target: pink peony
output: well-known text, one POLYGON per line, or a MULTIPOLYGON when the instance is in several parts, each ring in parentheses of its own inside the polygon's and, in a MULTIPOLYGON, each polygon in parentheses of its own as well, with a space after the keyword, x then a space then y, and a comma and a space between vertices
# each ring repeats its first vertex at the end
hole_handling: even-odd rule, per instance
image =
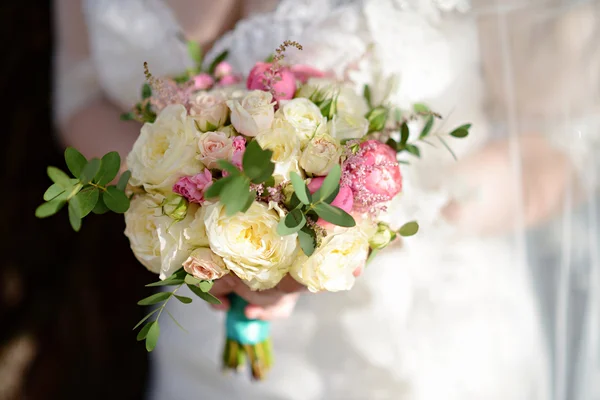
POLYGON ((206 169, 202 172, 194 176, 184 176, 177 181, 173 187, 173 192, 184 197, 191 202, 200 204, 204 202, 204 193, 208 187, 212 184, 212 175, 210 170, 206 169))
POLYGON ((325 76, 325 73, 317 69, 307 65, 303 65, 297 64, 299 65, 294 65, 290 67, 291 72, 294 74, 295 78, 303 84, 307 82, 309 78, 314 78, 312 77, 320 78, 325 76))
POLYGON ((192 79, 194 83, 194 89, 197 90, 204 90, 208 89, 212 87, 214 83, 214 79, 208 74, 204 73, 202 73, 193 77, 192 79))
POLYGON ((294 74, 287 68, 283 67, 278 68, 274 75, 272 74, 271 69, 272 64, 270 63, 259 62, 253 67, 248 76, 246 85, 249 90, 254 90, 273 91, 273 96, 276 101, 293 99, 296 89, 296 83, 294 74))
POLYGON ((370 140, 360 144, 360 149, 356 154, 349 156, 345 163, 342 182, 350 187, 354 193, 355 209, 361 212, 374 212, 379 205, 390 200, 402 191, 402 178, 395 151, 385 144, 375 140, 370 140))
POLYGON ((246 141, 244 137, 240 136, 236 136, 233 140, 232 145, 233 149, 233 153, 231 161, 234 165, 240 169, 242 168, 242 160, 246 145, 246 141))
MULTIPOLYGON (((353 197, 353 193, 350 187, 345 186, 341 186, 339 190, 338 194, 335 198, 331 203, 331 205, 338 207, 347 212, 349 212, 352 210, 354 201, 353 197)), ((307 186, 312 195, 314 193, 322 186, 325 177, 314 177, 307 186)), ((333 226, 330 222, 325 221, 320 218, 317 222, 317 224, 325 228, 329 228, 333 226)))
POLYGON ((218 64, 215 68, 214 75, 218 78, 222 78, 233 74, 233 67, 228 62, 224 61, 218 64))
POLYGON ((218 85, 224 87, 234 85, 240 83, 242 79, 239 76, 235 75, 227 75, 222 78, 218 81, 218 85))

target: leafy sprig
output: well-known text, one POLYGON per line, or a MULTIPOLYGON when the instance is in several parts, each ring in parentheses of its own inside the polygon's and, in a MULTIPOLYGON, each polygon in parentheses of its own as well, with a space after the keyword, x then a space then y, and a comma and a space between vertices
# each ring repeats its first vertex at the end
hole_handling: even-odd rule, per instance
POLYGON ((157 343, 160 333, 159 320, 164 310, 179 328, 186 331, 181 325, 166 308, 169 301, 174 298, 184 304, 190 304, 193 300, 189 297, 176 294, 185 284, 194 294, 210 304, 221 304, 219 300, 211 294, 209 292, 213 285, 213 281, 203 281, 186 273, 182 267, 166 279, 146 285, 148 287, 174 286, 173 291, 162 291, 149 296, 139 301, 137 305, 146 306, 156 306, 143 318, 134 326, 133 331, 143 325, 138 333, 137 338, 138 342, 144 340, 148 352, 153 351, 157 343), (153 315, 157 316, 152 320, 147 322, 153 315))
POLYGON ((91 213, 102 214, 111 211, 122 214, 128 210, 130 203, 129 198, 124 192, 131 175, 129 171, 124 172, 116 185, 108 185, 116 178, 122 164, 118 152, 109 152, 100 159, 95 158, 88 160, 76 149, 70 147, 65 150, 64 156, 66 164, 72 176, 58 168, 50 166, 47 170, 48 175, 53 182, 43 195, 45 202, 36 209, 35 214, 38 218, 46 218, 58 213, 64 206, 68 204, 68 215, 71 226, 76 232, 81 229, 82 219, 91 213))
MULTIPOLYGON (((390 243, 398 237, 396 236, 407 237, 413 236, 417 234, 419 230, 419 224, 415 221, 410 221, 401 226, 397 231, 391 231, 390 243)), ((375 248, 371 247, 369 250, 369 255, 365 264, 369 264, 375 257, 383 248, 375 248)))

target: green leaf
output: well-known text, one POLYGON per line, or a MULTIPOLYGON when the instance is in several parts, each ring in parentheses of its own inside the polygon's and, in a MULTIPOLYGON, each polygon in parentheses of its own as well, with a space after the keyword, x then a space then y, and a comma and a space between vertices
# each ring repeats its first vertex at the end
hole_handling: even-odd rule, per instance
POLYGON ((192 301, 192 299, 188 297, 184 296, 176 295, 174 295, 178 300, 184 304, 190 304, 192 301))
POLYGON ((149 352, 153 351, 157 343, 158 339, 160 335, 160 330, 159 326, 158 321, 153 321, 153 322, 148 332, 146 339, 146 348, 148 352, 149 352))
POLYGON ((323 200, 324 203, 331 204, 335 199, 339 193, 340 187, 338 186, 328 197, 323 200))
POLYGON ((425 138, 430 132, 433 126, 434 122, 434 117, 431 115, 430 114, 427 118, 426 122, 420 134, 419 138, 425 138))
POLYGON ((364 85, 363 92, 363 96, 365 99, 370 109, 372 106, 371 94, 371 90, 369 85, 364 85))
POLYGON ((103 192, 103 200, 105 205, 112 211, 116 213, 124 213, 129 209, 130 203, 129 199, 124 192, 118 189, 114 186, 109 186, 105 192, 103 192))
POLYGON ((196 66, 200 67, 202 63, 203 59, 203 54, 201 46, 198 42, 192 41, 187 41, 186 46, 187 44, 187 51, 190 58, 196 65, 196 66))
POLYGON ((314 230, 307 226, 304 226, 298 233, 298 237, 301 248, 303 250, 304 254, 310 257, 314 252, 316 245, 316 234, 314 230))
POLYGON ((231 175, 239 175, 240 173, 239 169, 236 166, 229 162, 225 160, 218 160, 218 164, 221 169, 226 171, 231 175))
POLYGON ((44 201, 50 201, 65 192, 65 189, 63 188, 59 185, 55 183, 55 184, 51 185, 46 191, 43 196, 44 201))
POLYGON ((185 276, 184 282, 187 284, 191 285, 195 285, 202 281, 200 279, 188 274, 188 275, 185 276))
POLYGON ((147 83, 144 83, 142 87, 141 96, 144 100, 152 96, 152 90, 151 86, 147 83))
POLYGON ((469 134, 469 130, 471 126, 471 124, 468 124, 461 126, 450 132, 450 136, 452 136, 456 138, 463 138, 468 136, 469 134))
POLYGON ((124 113, 120 114, 120 120, 123 121, 131 121, 136 119, 136 117, 134 113, 132 112, 126 112, 128 113, 124 113))
POLYGON ((120 177, 118 182, 116 186, 118 190, 125 191, 128 182, 131 176, 131 171, 127 170, 123 172, 123 173, 120 177))
POLYGON ((136 324, 132 330, 134 330, 136 329, 149 318, 154 314, 160 310, 160 308, 156 308, 149 313, 136 324))
POLYGON ((377 132, 381 131, 385 128, 386 122, 387 124, 389 110, 384 107, 380 106, 373 109, 367 113, 366 117, 369 122, 369 132, 377 132))
POLYGON ((221 195, 221 191, 233 180, 233 176, 227 176, 229 177, 222 178, 216 181, 205 191, 204 196, 206 199, 210 199, 218 197, 221 195))
POLYGON ((208 292, 212 289, 214 282, 212 281, 201 281, 198 286, 204 292, 208 292))
POLYGON ((246 177, 240 176, 235 176, 222 190, 220 194, 220 202, 225 205, 225 208, 227 216, 231 216, 242 210, 247 205, 250 188, 250 182, 246 177))
POLYGON ((228 50, 225 50, 216 57, 209 66, 208 73, 212 75, 215 72, 217 65, 224 61, 227 58, 228 54, 228 50))
POLYGON ((417 113, 426 114, 431 112, 430 108, 427 105, 419 103, 417 103, 413 105, 413 110, 417 113))
POLYGON ((117 175, 119 171, 121 164, 121 160, 118 152, 113 151, 106 154, 102 157, 101 161, 101 165, 99 170, 95 176, 94 180, 100 185, 104 186, 113 180, 117 175))
POLYGON ((400 143, 402 146, 406 145, 407 142, 410 134, 408 124, 405 122, 404 122, 401 127, 401 138, 400 143))
POLYGON ((83 169, 87 163, 87 160, 79 151, 72 147, 68 147, 65 151, 64 156, 67 166, 70 172, 78 179, 83 169))
MULTIPOLYGON (((136 339, 139 341, 146 339, 147 336, 150 329, 156 322, 157 321, 152 321, 142 327, 142 328, 138 333, 136 339)), ((146 318, 150 316, 152 314, 150 314, 146 316, 146 318)), ((155 310, 156 311, 159 309, 155 310)))
POLYGON ((271 160, 272 155, 272 151, 262 149, 256 140, 249 142, 246 148, 243 156, 242 163, 244 173, 248 176, 253 183, 262 183, 271 177, 274 171, 275 165, 271 160))
POLYGON ((371 249, 369 253, 369 255, 365 264, 367 265, 371 262, 372 262, 375 257, 379 251, 380 250, 375 249, 371 249))
POLYGON ((99 189, 95 187, 87 187, 79 192, 79 193, 70 200, 70 205, 72 205, 77 209, 79 217, 83 218, 89 214, 95 207, 98 201, 99 197, 99 189))
POLYGON ((69 177, 66 173, 59 169, 55 167, 49 166, 47 169, 47 173, 50 178, 53 182, 66 189, 72 185, 69 177))
POLYGON ((314 206, 314 209, 319 217, 326 221, 339 226, 344 227, 352 227, 356 225, 354 218, 343 210, 341 208, 324 203, 319 203, 314 206))
POLYGON ((274 54, 270 54, 267 58, 265 58, 264 62, 267 63, 272 63, 274 60, 274 54))
POLYGON ((305 226, 307 221, 305 216, 300 209, 295 209, 290 212, 283 218, 279 221, 277 228, 277 232, 280 236, 284 236, 293 234, 297 232, 305 226))
POLYGON ((458 159, 453 151, 445 141, 443 138, 438 136, 438 138, 441 143, 450 153, 455 161, 458 159))
POLYGON ((339 189, 339 185, 341 176, 341 169, 340 165, 336 164, 330 170, 328 174, 324 180, 321 187, 315 192, 312 199, 318 201, 316 202, 322 201, 330 196, 334 191, 339 189))
POLYGON ((215 297, 212 294, 204 292, 197 286, 191 285, 187 285, 190 290, 196 295, 202 299, 210 304, 212 304, 217 305, 222 303, 215 297))
POLYGON ((78 207, 74 201, 70 201, 68 207, 68 214, 70 223, 74 231, 77 232, 80 230, 82 223, 81 219, 81 215, 79 213, 78 207))
POLYGON ((89 160, 83 169, 79 177, 80 182, 86 184, 92 181, 98 172, 101 166, 101 160, 96 158, 92 158, 94 159, 89 160))
POLYGON ((407 144, 405 148, 407 152, 417 157, 420 157, 420 151, 418 147, 416 146, 411 144, 407 144))
POLYGON ((139 303, 136 304, 143 306, 152 305, 160 303, 168 299, 172 294, 171 292, 159 292, 145 298, 137 302, 139 303))
POLYGON ((416 221, 412 221, 405 224, 397 231, 400 236, 407 237, 415 235, 418 231, 419 230, 419 226, 417 222, 416 221))
POLYGON ((145 285, 145 287, 151 287, 170 286, 174 286, 179 285, 184 283, 184 279, 174 279, 170 280, 168 279, 164 279, 166 280, 159 281, 145 285))
POLYGON ((38 218, 44 218, 49 217, 57 213, 66 204, 66 200, 65 196, 59 196, 54 199, 39 206, 38 207, 35 212, 35 216, 38 218))
POLYGON ((398 144, 394 139, 390 138, 386 141, 386 144, 396 151, 397 151, 398 145, 398 144))
POLYGON ((310 204, 312 200, 312 197, 309 190, 304 181, 296 172, 290 172, 290 179, 294 189, 296 195, 301 202, 306 205, 310 204))
POLYGON ((246 202, 240 211, 241 212, 245 213, 252 205, 254 202, 256 198, 256 191, 253 191, 249 192, 246 202))
POLYGON ((92 210, 93 213, 99 215, 104 214, 110 211, 104 202, 102 196, 98 196, 98 200, 97 200, 96 204, 92 210))

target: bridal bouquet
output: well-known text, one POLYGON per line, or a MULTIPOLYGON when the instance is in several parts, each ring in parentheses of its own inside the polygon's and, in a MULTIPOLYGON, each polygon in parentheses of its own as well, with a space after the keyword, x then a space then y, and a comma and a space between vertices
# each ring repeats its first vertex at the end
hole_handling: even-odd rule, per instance
MULTIPOLYGON (((198 67, 177 78, 154 78, 146 68, 147 83, 142 90, 142 101, 123 118, 143 121, 140 135, 126 161, 127 169, 113 185, 122 164, 116 152, 89 161, 74 148, 65 150, 65 160, 72 177, 54 167, 47 168, 53 184, 44 195, 45 202, 35 211, 38 218, 53 215, 68 203, 68 216, 74 230, 80 230, 82 219, 91 213, 100 214, 110 211, 125 214, 125 234, 138 261, 161 278, 148 286, 172 286, 172 290, 159 292, 140 301, 139 305, 156 306, 135 328, 142 327, 136 339, 145 341, 148 352, 154 350, 160 333, 159 320, 168 302, 174 299, 186 304, 193 299, 176 293, 183 286, 208 303, 220 303, 210 292, 213 281, 233 273, 254 290, 272 289, 288 274, 313 292, 351 290, 357 270, 399 235, 407 237, 418 232, 417 222, 408 222, 396 232, 379 220, 388 202, 402 191, 402 176, 396 154, 405 151, 420 157, 416 141, 409 142, 409 122, 420 122, 419 142, 435 136, 445 145, 442 137, 432 131, 437 115, 422 104, 411 110, 397 110, 374 98, 368 85, 360 96, 350 84, 327 78, 324 73, 308 66, 283 64, 285 47, 302 47, 294 42, 285 42, 268 62, 257 63, 250 72, 244 85, 225 60, 225 53, 203 72, 198 50, 192 43, 189 47, 198 67)), ((226 342, 223 357, 224 367, 236 369, 249 362, 254 378, 261 379, 272 363, 269 323, 244 317, 245 300, 233 295, 226 322, 226 342)), ((468 135, 469 124, 453 130, 449 135, 460 138, 468 135)))

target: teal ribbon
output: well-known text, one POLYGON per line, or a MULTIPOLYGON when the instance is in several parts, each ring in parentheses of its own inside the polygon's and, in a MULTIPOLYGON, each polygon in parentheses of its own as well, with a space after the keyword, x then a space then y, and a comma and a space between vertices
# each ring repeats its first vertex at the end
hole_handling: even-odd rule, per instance
POLYGON ((249 302, 235 294, 229 295, 230 307, 226 319, 226 335, 228 339, 234 340, 242 344, 254 345, 263 342, 268 339, 270 332, 270 322, 261 320, 249 319, 246 317, 244 311, 249 302))

